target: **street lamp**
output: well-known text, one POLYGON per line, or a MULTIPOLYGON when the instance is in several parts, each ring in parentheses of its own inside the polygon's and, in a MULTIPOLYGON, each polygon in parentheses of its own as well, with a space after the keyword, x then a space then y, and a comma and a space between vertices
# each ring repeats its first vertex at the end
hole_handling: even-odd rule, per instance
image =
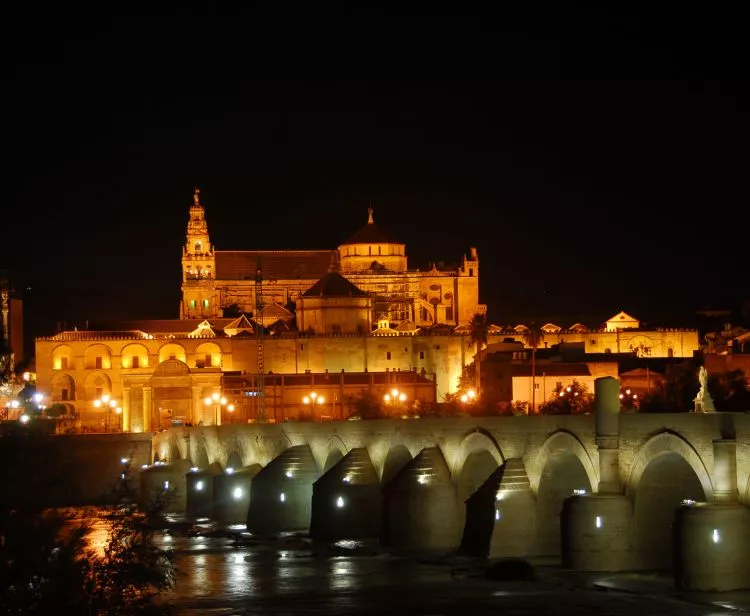
POLYGON ((221 425, 221 407, 226 405, 228 412, 233 413, 235 409, 234 404, 228 404, 227 398, 215 391, 212 395, 205 398, 203 403, 207 406, 214 405, 214 425, 221 425))
POLYGON ((460 397, 460 401, 465 404, 471 402, 473 402, 476 398, 476 391, 473 389, 471 389, 461 395, 460 397))
POLYGON ((105 411, 105 432, 109 432, 109 418, 111 410, 119 409, 118 414, 121 413, 121 409, 118 405, 115 399, 111 398, 110 394, 103 394, 102 396, 94 400, 93 404, 95 408, 100 408, 104 407, 105 411))
POLYGON ((313 410, 313 418, 315 414, 315 406, 319 407, 325 404, 325 398, 315 392, 311 392, 310 394, 303 397, 303 404, 311 406, 313 410))
POLYGON ((396 404, 400 402, 406 402, 407 396, 404 392, 400 392, 397 388, 393 388, 390 392, 385 394, 383 399, 386 404, 396 404))

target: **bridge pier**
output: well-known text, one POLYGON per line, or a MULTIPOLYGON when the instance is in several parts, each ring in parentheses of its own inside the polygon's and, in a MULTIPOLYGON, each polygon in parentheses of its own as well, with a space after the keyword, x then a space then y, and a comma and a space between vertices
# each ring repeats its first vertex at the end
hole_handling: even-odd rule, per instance
POLYGON ((213 518, 218 524, 243 524, 247 522, 253 478, 262 470, 259 463, 230 472, 228 468, 224 473, 214 477, 213 484, 213 495, 214 499, 213 518))
POLYGON ((186 474, 190 468, 187 460, 177 459, 171 461, 167 464, 163 462, 158 462, 140 472, 140 508, 146 511, 155 499, 166 496, 165 513, 184 513, 186 509, 186 474))
POLYGON ((185 475, 186 493, 186 515, 193 519, 213 516, 214 488, 215 477, 221 474, 221 469, 217 463, 213 463, 209 467, 195 470, 191 470, 185 475))
POLYGON ((675 512, 675 583, 678 588, 691 591, 726 591, 750 588, 750 508, 738 502, 736 455, 736 439, 719 439, 713 441, 714 453, 714 501, 706 503, 692 503, 683 505, 675 512))
MULTIPOLYGON (((536 533, 536 500, 531 489, 530 482, 522 460, 518 458, 507 459, 501 470, 502 475, 494 496, 492 528, 489 553, 490 558, 511 557, 527 557, 535 553, 536 533)), ((467 516, 467 526, 473 521, 467 516)))
POLYGON ((250 500, 247 518, 247 531, 260 535, 273 535, 283 532, 308 530, 310 526, 313 483, 319 478, 320 474, 309 445, 299 445, 288 448, 255 475, 252 481, 250 500))
POLYGON ((382 516, 382 493, 378 476, 366 448, 354 448, 314 484, 312 498, 312 516, 310 530, 311 539, 325 541, 333 541, 341 539, 376 539, 380 537, 382 516))
POLYGON ((385 516, 383 534, 383 544, 395 550, 411 551, 424 550, 448 550, 458 548, 461 536, 460 516, 457 490, 439 447, 428 447, 423 450, 384 487, 385 516))
POLYGON ((620 386, 618 378, 602 377, 595 380, 595 420, 597 447, 599 454, 599 481, 597 494, 571 496, 564 501, 561 516, 561 550, 563 566, 577 571, 622 571, 636 568, 637 554, 634 539, 634 514, 632 502, 622 492, 619 464, 619 442, 620 386))

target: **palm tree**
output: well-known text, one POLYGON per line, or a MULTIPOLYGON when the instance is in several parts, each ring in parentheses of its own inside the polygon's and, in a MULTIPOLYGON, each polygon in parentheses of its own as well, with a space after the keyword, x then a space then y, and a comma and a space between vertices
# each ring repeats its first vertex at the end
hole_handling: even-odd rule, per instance
POLYGON ((470 330, 470 340, 475 346, 475 386, 478 394, 480 391, 480 351, 487 345, 489 332, 485 314, 476 313, 472 318, 469 324, 470 330))
POLYGON ((544 337, 544 331, 538 328, 532 323, 531 327, 526 329, 523 335, 526 345, 532 349, 532 389, 531 412, 535 412, 535 387, 536 365, 536 351, 544 337))

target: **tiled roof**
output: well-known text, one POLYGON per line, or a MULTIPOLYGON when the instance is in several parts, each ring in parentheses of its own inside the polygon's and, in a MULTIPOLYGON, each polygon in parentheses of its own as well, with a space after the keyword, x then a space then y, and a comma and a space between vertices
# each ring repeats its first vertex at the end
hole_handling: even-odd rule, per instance
POLYGON ((326 250, 310 251, 293 251, 215 251, 216 267, 216 278, 223 280, 254 280, 258 267, 262 270, 263 280, 294 280, 299 279, 316 280, 325 274, 338 257, 337 251, 326 250))
POLYGON ((197 329, 199 325, 207 321, 214 330, 223 330, 227 325, 236 320, 231 318, 218 318, 210 319, 175 319, 153 320, 140 320, 120 322, 103 327, 98 327, 92 323, 91 331, 114 330, 124 331, 131 330, 138 330, 150 334, 188 334, 197 329))
POLYGON ((368 297, 368 294, 357 287, 340 274, 335 272, 328 272, 309 289, 303 293, 302 297, 368 297))

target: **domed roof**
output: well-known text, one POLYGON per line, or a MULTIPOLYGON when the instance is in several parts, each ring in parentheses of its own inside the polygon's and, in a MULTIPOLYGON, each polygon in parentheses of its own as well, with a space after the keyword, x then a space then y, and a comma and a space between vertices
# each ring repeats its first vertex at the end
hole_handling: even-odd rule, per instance
POLYGON ((337 272, 330 272, 326 274, 311 287, 301 295, 304 297, 368 297, 367 293, 356 286, 337 272))
POLYGON ((348 239, 343 245, 360 244, 402 244, 398 240, 387 232, 378 227, 374 222, 373 217, 373 209, 371 206, 368 210, 368 223, 348 239))

